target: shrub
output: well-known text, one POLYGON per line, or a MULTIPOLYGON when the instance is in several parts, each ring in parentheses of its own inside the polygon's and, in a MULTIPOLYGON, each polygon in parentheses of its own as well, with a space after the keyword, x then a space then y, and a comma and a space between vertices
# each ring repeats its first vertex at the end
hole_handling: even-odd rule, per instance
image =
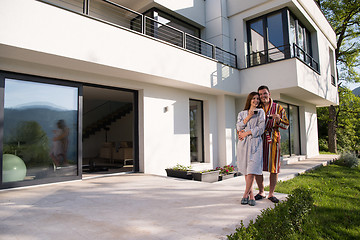
POLYGON ((340 157, 335 163, 338 165, 352 168, 353 167, 357 167, 359 165, 359 161, 357 157, 354 153, 348 152, 344 152, 346 153, 342 153, 340 157))
POLYGON ((319 151, 322 151, 327 152, 328 150, 328 143, 326 139, 320 138, 318 142, 319 144, 319 151))
POLYGON ((250 221, 248 227, 245 227, 242 221, 240 227, 236 229, 235 233, 227 236, 229 240, 244 239, 291 239, 291 236, 297 232, 301 232, 301 227, 306 217, 313 207, 314 201, 309 190, 304 188, 297 188, 287 197, 287 201, 281 202, 273 208, 264 209, 260 215, 257 218, 255 222, 250 221))
POLYGON ((187 171, 191 170, 192 167, 190 166, 186 166, 178 164, 176 166, 171 168, 171 169, 176 170, 183 171, 187 171))

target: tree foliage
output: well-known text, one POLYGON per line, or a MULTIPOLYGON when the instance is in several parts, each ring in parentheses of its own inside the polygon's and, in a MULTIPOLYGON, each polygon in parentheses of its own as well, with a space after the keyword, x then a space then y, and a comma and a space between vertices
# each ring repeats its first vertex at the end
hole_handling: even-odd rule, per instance
MULTIPOLYGON (((337 115, 336 116, 336 129, 338 148, 341 151, 360 151, 360 97, 354 95, 350 89, 343 87, 339 87, 339 97, 340 101, 338 106, 335 107, 337 115)), ((328 108, 323 107, 317 109, 318 120, 319 128, 319 146, 321 151, 330 151, 327 147, 328 137, 327 130, 327 126, 330 120, 327 115, 328 108)))
POLYGON ((337 39, 337 48, 335 51, 339 73, 339 78, 341 81, 352 82, 360 82, 360 76, 357 68, 360 66, 360 45, 359 41, 360 33, 360 0, 340 0, 336 1, 328 0, 317 0, 318 3, 321 9, 336 33, 337 39))
MULTIPOLYGON (((338 82, 340 102, 345 102, 341 98, 348 95, 341 94, 341 82, 346 82, 350 83, 355 82, 360 82, 359 65, 360 67, 360 44, 358 40, 360 39, 360 0, 341 0, 337 1, 327 0, 316 0, 335 32, 337 37, 337 48, 335 52, 337 64, 338 82)), ((333 152, 337 152, 337 140, 343 147, 344 142, 351 141, 348 137, 352 135, 352 132, 343 131, 344 129, 341 124, 342 117, 346 117, 341 112, 343 108, 340 107, 335 109, 335 106, 329 106, 326 113, 325 109, 318 110, 320 115, 318 119, 321 123, 323 117, 327 117, 329 120, 325 125, 319 127, 321 128, 327 128, 328 133, 328 137, 327 141, 328 145, 328 151, 333 152)), ((324 145, 323 139, 319 142, 321 147, 324 145)))

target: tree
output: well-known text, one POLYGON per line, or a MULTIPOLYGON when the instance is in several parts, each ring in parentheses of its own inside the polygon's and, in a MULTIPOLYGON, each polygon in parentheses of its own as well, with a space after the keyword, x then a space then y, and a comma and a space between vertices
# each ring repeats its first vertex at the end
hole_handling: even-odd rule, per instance
MULTIPOLYGON (((336 33, 337 39, 337 48, 335 53, 337 64, 338 87, 340 88, 342 82, 360 82, 360 75, 357 71, 357 69, 360 65, 360 45, 358 41, 360 37, 360 0, 340 0, 336 1, 328 0, 316 0, 321 9, 336 33)), ((330 152, 337 153, 337 130, 338 124, 341 108, 337 108, 332 105, 328 107, 328 115, 330 120, 328 123, 328 147, 330 152)))
MULTIPOLYGON (((344 151, 360 151, 360 97, 354 95, 351 90, 345 87, 339 87, 339 97, 340 99, 339 106, 334 107, 335 111, 336 111, 338 144, 339 150, 344 151)), ((321 151, 330 151, 327 145, 328 139, 327 130, 326 126, 330 120, 327 116, 327 108, 319 108, 317 109, 319 128, 319 146, 321 151)))

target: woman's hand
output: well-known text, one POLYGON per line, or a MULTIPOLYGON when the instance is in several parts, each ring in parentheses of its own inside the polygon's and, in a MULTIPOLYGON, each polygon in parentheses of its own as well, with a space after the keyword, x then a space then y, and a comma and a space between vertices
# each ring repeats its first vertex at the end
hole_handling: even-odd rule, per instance
POLYGON ((239 131, 238 132, 238 137, 240 141, 244 140, 247 136, 251 134, 251 131, 247 131, 247 132, 243 130, 239 131))

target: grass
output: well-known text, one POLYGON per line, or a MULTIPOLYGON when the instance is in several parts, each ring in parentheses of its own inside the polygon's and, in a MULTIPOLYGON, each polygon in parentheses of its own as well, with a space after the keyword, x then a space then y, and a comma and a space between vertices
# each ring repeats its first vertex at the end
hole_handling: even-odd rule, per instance
POLYGON ((297 239, 360 239, 360 167, 350 168, 331 164, 331 165, 319 168, 290 180, 278 183, 276 187, 276 192, 289 193, 294 189, 300 187, 304 187, 311 190, 315 205, 314 210, 310 213, 308 218, 303 227, 302 232, 297 235, 297 239))
POLYGON ((337 155, 337 153, 328 152, 324 151, 320 151, 319 154, 333 155, 337 155))

